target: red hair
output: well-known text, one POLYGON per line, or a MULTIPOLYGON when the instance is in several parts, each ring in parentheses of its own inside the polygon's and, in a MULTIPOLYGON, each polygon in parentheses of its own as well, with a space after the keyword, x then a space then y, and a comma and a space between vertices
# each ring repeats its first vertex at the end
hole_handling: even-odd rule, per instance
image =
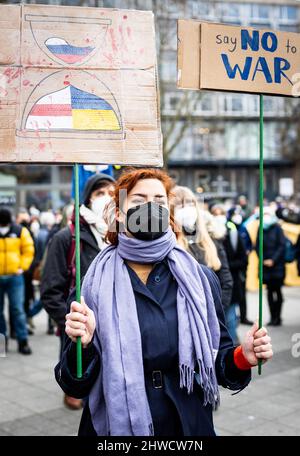
MULTIPOLYGON (((120 190, 127 190, 127 196, 135 186, 139 180, 150 179, 156 179, 162 182, 165 188, 167 197, 173 196, 171 189, 175 186, 175 184, 172 178, 164 171, 160 169, 156 168, 126 168, 117 181, 116 180, 113 198, 115 205, 115 210, 120 208, 120 190)), ((105 237, 105 241, 113 245, 118 245, 118 240, 119 224, 120 223, 116 222, 116 230, 110 230, 110 224, 107 233, 105 237)), ((173 230, 176 234, 175 224, 173 216, 170 213, 170 225, 173 230)))

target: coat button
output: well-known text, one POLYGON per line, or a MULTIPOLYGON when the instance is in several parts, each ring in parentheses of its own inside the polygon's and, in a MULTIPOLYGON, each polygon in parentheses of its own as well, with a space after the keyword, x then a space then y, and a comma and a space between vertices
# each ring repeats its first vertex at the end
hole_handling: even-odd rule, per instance
POLYGON ((160 282, 160 276, 156 275, 158 276, 155 276, 155 280, 154 278, 155 282, 159 283, 157 282, 160 282))

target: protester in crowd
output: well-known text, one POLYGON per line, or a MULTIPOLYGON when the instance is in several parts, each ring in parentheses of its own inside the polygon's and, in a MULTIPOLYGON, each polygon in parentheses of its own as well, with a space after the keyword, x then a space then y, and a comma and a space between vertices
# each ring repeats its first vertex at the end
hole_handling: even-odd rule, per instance
MULTIPOLYGON (((33 334, 33 330, 32 323, 29 317, 29 309, 31 304, 34 300, 34 289, 32 281, 33 279, 33 273, 35 266, 35 262, 33 258, 30 268, 23 273, 25 290, 24 307, 27 319, 28 334, 31 335, 33 334)), ((35 240, 30 228, 31 222, 31 218, 26 208, 20 208, 17 215, 16 219, 16 223, 26 228, 29 232, 33 240, 35 254, 34 259, 36 255, 36 249, 35 240)), ((9 314, 9 320, 10 334, 10 338, 16 339, 15 331, 13 325, 13 321, 10 311, 9 314)))
MULTIPOLYGON (((244 244, 245 250, 248 258, 252 248, 252 244, 250 236, 246 228, 243 223, 244 222, 242 209, 239 205, 230 209, 227 216, 229 221, 235 226, 244 244)), ((244 264, 244 268, 239 275, 239 285, 240 291, 239 295, 240 323, 247 325, 251 325, 254 323, 247 318, 247 308, 246 289, 247 273, 247 269, 248 261, 244 264)))
POLYGON ((244 218, 242 208, 239 206, 235 206, 231 208, 230 209, 227 214, 227 220, 231 221, 236 227, 244 243, 247 255, 249 255, 252 250, 252 244, 250 236, 244 224, 244 223, 247 219, 244 218))
MULTIPOLYGON (((238 322, 236 311, 236 306, 242 298, 241 293, 241 289, 240 279, 238 276, 239 272, 236 267, 232 253, 233 253, 229 247, 228 243, 229 239, 230 228, 234 229, 234 224, 230 222, 228 226, 225 206, 219 203, 215 203, 209 207, 213 215, 211 215, 211 221, 206 225, 210 234, 212 230, 211 226, 218 225, 219 236, 222 236, 222 240, 233 281, 233 290, 230 303, 225 312, 226 322, 228 330, 235 344, 239 343, 237 332, 238 322), (230 254, 230 258, 229 260, 228 254, 230 254)), ((244 265, 244 262, 240 263, 244 265)), ((238 255, 237 260, 238 262, 238 255)))
POLYGON ((243 219, 244 220, 248 219, 251 215, 252 214, 252 210, 250 206, 249 205, 247 197, 244 195, 240 195, 237 202, 237 205, 240 206, 243 219))
MULTIPOLYGON (((44 307, 56 324, 62 341, 64 336, 65 320, 65 316, 67 312, 67 300, 70 290, 75 284, 75 214, 73 213, 72 223, 54 235, 48 247, 47 255, 43 269, 41 287, 41 301, 44 307)), ((107 174, 99 173, 89 178, 85 186, 83 197, 83 203, 80 207, 80 268, 81 276, 84 276, 89 266, 98 253, 105 246, 104 239, 107 230, 107 226, 103 219, 103 211, 107 203, 111 200, 111 196, 114 188, 114 179, 107 174)), ((81 401, 65 394, 64 401, 66 406, 72 409, 77 409, 82 406, 81 401)))
POLYGON ((229 268, 226 254, 221 240, 216 239, 212 240, 206 228, 204 211, 200 209, 198 201, 192 191, 186 187, 176 186, 173 191, 175 196, 172 202, 176 222, 181 229, 182 235, 180 238, 180 245, 192 254, 199 263, 207 266, 213 270, 219 278, 222 292, 222 303, 225 311, 231 302, 233 280, 229 268))
POLYGON ((40 215, 40 228, 36 237, 36 249, 37 251, 36 256, 36 260, 39 264, 41 262, 49 239, 49 234, 51 230, 55 224, 55 217, 53 213, 54 212, 47 211, 49 212, 42 212, 40 215))
POLYGON ((206 225, 209 233, 213 238, 215 237, 218 239, 224 239, 227 233, 226 226, 227 220, 226 211, 224 207, 221 203, 215 203, 209 206, 210 213, 212 217, 207 217, 206 225), (212 232, 217 234, 214 235, 213 236, 212 232))
POLYGON ((50 242, 53 236, 59 231, 63 228, 71 224, 73 214, 74 210, 74 206, 73 204, 69 204, 64 207, 62 212, 61 217, 57 217, 56 222, 53 226, 49 233, 48 238, 48 242, 50 242))
POLYGON ((40 227, 39 216, 40 218, 40 211, 35 206, 31 206, 29 209, 30 219, 30 230, 31 234, 35 237, 37 237, 40 227))
POLYGON ((201 265, 177 243, 174 220, 169 215, 169 199, 173 183, 170 177, 161 170, 148 168, 129 170, 118 179, 114 196, 115 212, 109 222, 108 240, 111 244, 93 261, 83 281, 81 304, 73 301, 66 319, 66 339, 62 358, 55 371, 57 381, 66 393, 86 400, 79 431, 79 435, 135 435, 176 436, 215 435, 211 413, 219 401, 218 383, 233 390, 239 390, 247 386, 251 377, 251 367, 258 365, 258 359, 266 360, 272 358, 272 350, 266 329, 259 330, 256 323, 250 331, 239 348, 234 347, 225 325, 219 281, 213 271, 201 265), (76 377, 76 337, 81 337, 83 348, 83 374, 81 378, 76 377))
POLYGON ((4 335, 8 342, 6 323, 4 313, 4 298, 7 293, 12 321, 18 344, 19 353, 26 355, 31 354, 31 349, 28 343, 28 332, 26 322, 26 315, 24 309, 24 300, 25 296, 24 281, 24 271, 28 270, 32 262, 34 255, 34 246, 32 238, 28 230, 24 227, 13 222, 12 215, 9 209, 2 207, 0 210, 0 333, 4 335))
MULTIPOLYGON (((49 235, 52 229, 55 224, 55 216, 53 212, 48 211, 41 213, 39 219, 40 227, 35 239, 36 252, 34 260, 34 267, 32 279, 38 284, 40 284, 43 261, 48 242, 49 242, 49 235)), ((28 311, 28 318, 32 331, 34 328, 33 317, 37 315, 43 308, 40 298, 36 296, 33 300, 30 307, 28 311)), ((51 335, 54 334, 54 326, 51 318, 48 314, 48 325, 47 334, 51 335)))
POLYGON ((276 215, 278 218, 283 220, 288 223, 299 224, 300 224, 300 209, 297 205, 293 204, 291 204, 284 206, 281 204, 277 204, 276 211, 276 215))
MULTIPOLYGON (((282 324, 281 315, 283 300, 282 291, 281 289, 283 285, 285 277, 285 249, 286 243, 284 234, 282 229, 278 223, 278 219, 273 211, 269 207, 265 207, 263 213, 263 283, 266 284, 269 308, 271 317, 269 325, 274 326, 279 326, 282 324)), ((258 234, 256 244, 256 249, 258 255, 259 253, 259 232, 258 234)))
POLYGON ((238 343, 237 328, 238 322, 236 313, 236 309, 240 304, 243 298, 243 291, 245 286, 246 276, 245 277, 248 261, 248 259, 245 247, 242 239, 234 223, 228 221, 226 224, 227 234, 224 240, 224 247, 227 255, 229 266, 233 280, 233 289, 231 303, 226 315, 227 319, 227 323, 230 329, 231 336, 236 343, 238 343))

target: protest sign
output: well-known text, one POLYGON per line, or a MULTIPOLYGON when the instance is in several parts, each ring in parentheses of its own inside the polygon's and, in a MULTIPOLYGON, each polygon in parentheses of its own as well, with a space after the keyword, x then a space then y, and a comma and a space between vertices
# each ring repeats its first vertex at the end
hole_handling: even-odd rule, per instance
POLYGON ((63 163, 105 163, 162 166, 162 146, 159 113, 154 24, 152 12, 125 10, 37 5, 0 5, 1 28, 0 35, 0 162, 63 163))
POLYGON ((269 30, 259 30, 248 27, 229 26, 224 24, 206 23, 188 20, 178 20, 178 87, 182 88, 216 90, 289 96, 300 96, 300 91, 296 93, 296 83, 300 78, 300 34, 281 32, 269 30))

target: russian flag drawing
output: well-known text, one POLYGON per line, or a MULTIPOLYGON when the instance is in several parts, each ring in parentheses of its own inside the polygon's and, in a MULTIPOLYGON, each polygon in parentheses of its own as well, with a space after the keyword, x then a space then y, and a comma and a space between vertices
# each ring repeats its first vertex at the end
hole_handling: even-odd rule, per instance
POLYGON ((88 56, 95 48, 90 46, 86 46, 82 47, 70 45, 68 42, 61 38, 50 38, 45 41, 45 44, 49 51, 57 58, 63 61, 63 62, 72 64, 80 62, 88 56))
POLYGON ((88 92, 79 89, 69 84, 67 87, 40 98, 32 108, 27 118, 25 128, 31 130, 82 130, 113 131, 120 130, 121 126, 118 118, 112 106, 104 99, 88 92))

